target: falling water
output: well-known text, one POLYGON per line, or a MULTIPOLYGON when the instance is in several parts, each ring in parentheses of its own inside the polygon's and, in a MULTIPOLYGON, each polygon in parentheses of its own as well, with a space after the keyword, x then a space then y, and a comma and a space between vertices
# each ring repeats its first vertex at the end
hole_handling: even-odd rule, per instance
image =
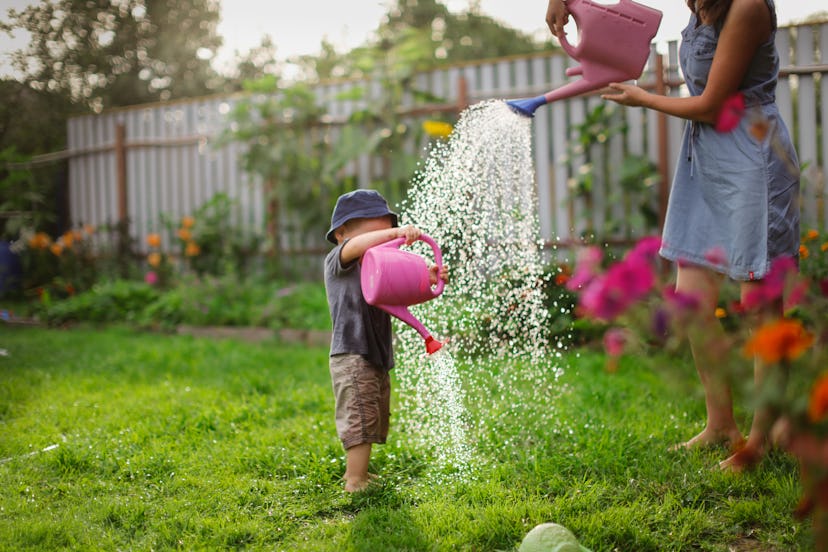
MULTIPOLYGON (((543 303, 544 268, 540 249, 531 142, 531 119, 515 114, 502 100, 477 103, 464 111, 448 141, 433 144, 401 207, 403 223, 414 224, 433 237, 440 246, 451 275, 442 297, 411 308, 435 337, 451 339, 440 352, 427 358, 420 336, 403 324, 397 324, 398 341, 399 421, 403 431, 420 446, 433 452, 440 465, 467 473, 472 457, 479 465, 483 451, 524 444, 543 431, 554 415, 560 352, 550 347, 548 331, 549 315, 543 303)), ((430 258, 427 247, 418 251, 430 258)))

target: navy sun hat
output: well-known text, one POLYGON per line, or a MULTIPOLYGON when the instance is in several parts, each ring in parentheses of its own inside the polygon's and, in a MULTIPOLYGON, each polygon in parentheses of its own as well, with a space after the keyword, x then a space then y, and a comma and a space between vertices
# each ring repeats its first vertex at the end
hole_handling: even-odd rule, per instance
POLYGON ((390 210, 387 202, 380 193, 374 190, 359 189, 340 196, 333 211, 330 228, 326 235, 326 239, 332 243, 337 244, 334 234, 335 230, 350 220, 358 218, 375 218, 390 215, 392 219, 392 227, 398 227, 398 215, 390 210))

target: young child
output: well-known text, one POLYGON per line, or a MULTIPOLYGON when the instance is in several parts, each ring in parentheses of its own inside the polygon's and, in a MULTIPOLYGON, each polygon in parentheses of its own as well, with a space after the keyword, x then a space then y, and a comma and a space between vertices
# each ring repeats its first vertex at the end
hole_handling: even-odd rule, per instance
MULTIPOLYGON (((398 216, 389 209, 385 199, 377 191, 360 189, 340 196, 337 201, 326 238, 336 246, 325 258, 325 284, 333 328, 330 355, 330 370, 336 403, 336 429, 346 451, 345 491, 352 492, 365 489, 373 476, 367 472, 373 443, 385 443, 388 431, 390 412, 390 371, 394 365, 390 314, 366 303, 361 291, 359 262, 366 249, 403 236, 409 245, 421 235, 421 231, 413 226, 398 227, 398 216)), ((435 265, 431 274, 432 284, 439 278, 447 282, 449 276, 445 267, 438 273, 435 265)))

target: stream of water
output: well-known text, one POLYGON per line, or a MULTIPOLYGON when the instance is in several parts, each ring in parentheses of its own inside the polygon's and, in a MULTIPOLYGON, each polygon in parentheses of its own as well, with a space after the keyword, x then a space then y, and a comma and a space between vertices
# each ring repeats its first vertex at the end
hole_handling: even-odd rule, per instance
MULTIPOLYGON (((440 245, 451 279, 441 297, 410 308, 437 339, 450 339, 440 352, 426 357, 422 338, 410 327, 395 321, 399 405, 395 424, 414 444, 431 453, 442 470, 473 477, 474 467, 504 453, 503 447, 526 446, 551 426, 559 385, 561 350, 549 341, 549 314, 543 302, 544 268, 538 225, 531 138, 531 119, 518 115, 503 101, 493 100, 471 105, 461 115, 449 139, 432 145, 401 206, 402 223, 417 225, 440 245)), ((419 241, 413 249, 431 259, 430 250, 419 241)))

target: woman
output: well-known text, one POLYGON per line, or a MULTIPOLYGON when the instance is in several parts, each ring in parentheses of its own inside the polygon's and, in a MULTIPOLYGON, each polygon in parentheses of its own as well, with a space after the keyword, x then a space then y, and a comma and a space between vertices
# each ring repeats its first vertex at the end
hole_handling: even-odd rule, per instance
MULTIPOLYGON (((645 107, 687 120, 668 205, 660 255, 677 263, 676 291, 697 296, 706 327, 719 327, 714 315, 723 275, 738 281, 743 302, 767 274, 772 261, 783 256, 797 257, 799 244, 799 186, 798 161, 789 135, 774 100, 780 59, 775 47, 776 18, 774 0, 686 0, 691 12, 689 24, 682 32, 679 58, 690 97, 671 97, 655 94, 629 84, 613 84, 602 97, 623 105, 645 107), (750 117, 743 117, 730 132, 717 132, 715 125, 726 102, 740 92, 748 111, 768 124, 766 136, 751 131, 750 117)), ((756 411, 746 443, 734 419, 730 389, 718 364, 722 354, 699 336, 689 335, 691 351, 706 394, 707 424, 702 432, 676 448, 724 444, 739 452, 719 464, 722 469, 737 469, 757 462, 766 452, 771 415, 766 411, 756 411)), ((547 22, 551 31, 560 37, 568 16, 564 0, 549 0, 547 22)), ((755 383, 763 381, 765 368, 755 360, 755 383)), ((764 311, 759 318, 781 315, 781 304, 764 311)))

